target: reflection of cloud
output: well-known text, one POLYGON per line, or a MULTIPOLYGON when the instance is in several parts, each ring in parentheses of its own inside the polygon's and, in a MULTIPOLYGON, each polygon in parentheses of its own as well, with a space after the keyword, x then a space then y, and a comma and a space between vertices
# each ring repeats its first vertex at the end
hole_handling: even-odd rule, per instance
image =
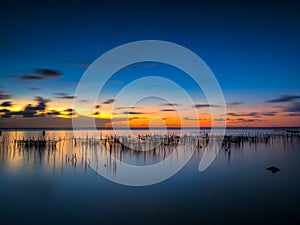
POLYGON ((265 102, 271 103, 286 102, 290 102, 292 101, 300 98, 300 95, 282 95, 278 97, 270 100, 268 100, 265 102))
POLYGON ((8 107, 12 106, 12 102, 10 101, 7 101, 3 102, 0 106, 3 107, 8 107))
POLYGON ((286 108, 285 109, 284 111, 287 112, 300 112, 300 102, 296 102, 292 103, 286 108))
POLYGON ((110 104, 114 102, 116 100, 112 99, 109 99, 101 103, 104 104, 110 104))
POLYGON ((67 93, 55 93, 53 94, 57 96, 57 98, 62 99, 72 99, 76 98, 76 97, 72 95, 68 95, 67 93))

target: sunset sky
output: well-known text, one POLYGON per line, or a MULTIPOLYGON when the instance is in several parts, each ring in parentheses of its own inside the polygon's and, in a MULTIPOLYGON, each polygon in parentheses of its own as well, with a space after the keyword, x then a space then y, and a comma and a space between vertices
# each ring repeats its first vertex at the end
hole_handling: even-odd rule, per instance
POLYGON ((157 1, 148 1, 142 5, 137 2, 112 3, 95 3, 91 1, 78 2, 60 1, 26 1, 26 3, 12 2, 3 4, 0 8, 0 24, 1 28, 0 43, 0 128, 18 128, 51 127, 64 128, 72 126, 71 117, 95 117, 97 126, 106 127, 111 126, 111 120, 115 121, 116 125, 122 127, 126 125, 128 119, 131 126, 135 127, 160 126, 164 124, 171 127, 183 126, 190 127, 211 125, 210 107, 220 107, 216 105, 209 105, 202 90, 183 72, 169 65, 153 62, 138 63, 125 67, 111 77, 105 86, 92 111, 84 108, 89 99, 77 99, 75 91, 80 78, 91 63, 105 52, 120 45, 139 40, 162 40, 176 43, 189 49, 202 58, 214 73, 222 89, 227 106, 227 126, 271 126, 300 126, 300 6, 288 1, 281 3, 253 1, 239 3, 214 1, 196 5, 187 1, 181 3, 161 3, 157 1), (146 76, 158 76, 172 80, 188 92, 195 104, 187 104, 175 90, 162 83, 155 83, 143 86, 127 96, 142 95, 143 91, 154 87, 176 97, 177 101, 170 103, 162 99, 154 98, 143 99, 133 107, 129 107, 125 100, 112 110, 118 94, 126 85, 135 80, 146 76), (74 98, 82 102, 80 110, 73 110, 73 102, 74 98), (196 110, 200 118, 193 117, 191 111, 196 110), (177 109, 185 113, 179 117, 177 109))

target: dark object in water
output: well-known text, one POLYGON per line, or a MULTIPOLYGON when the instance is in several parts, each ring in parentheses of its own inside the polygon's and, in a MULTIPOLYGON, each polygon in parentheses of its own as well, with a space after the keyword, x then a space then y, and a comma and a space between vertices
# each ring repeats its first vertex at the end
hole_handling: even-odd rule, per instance
POLYGON ((274 166, 270 166, 272 167, 269 167, 266 169, 270 171, 274 174, 280 171, 280 169, 274 166))

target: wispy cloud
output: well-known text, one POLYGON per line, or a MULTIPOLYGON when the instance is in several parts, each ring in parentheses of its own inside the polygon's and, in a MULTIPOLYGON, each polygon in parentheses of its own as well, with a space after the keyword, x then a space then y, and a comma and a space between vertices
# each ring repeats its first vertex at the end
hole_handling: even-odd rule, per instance
POLYGON ((176 103, 162 103, 159 105, 164 106, 169 106, 173 107, 176 106, 180 106, 180 104, 176 103))
POLYGON ((6 93, 7 92, 5 92, 1 90, 0 91, 0 100, 10 99, 11 97, 11 95, 6 93))
POLYGON ((29 89, 34 91, 39 90, 43 89, 42 88, 36 87, 30 87, 29 89))
POLYGON ((122 113, 125 114, 132 114, 132 115, 145 114, 142 112, 136 112, 130 111, 126 111, 122 113))
POLYGON ((227 103, 227 106, 236 106, 241 105, 245 102, 241 101, 239 101, 235 102, 227 103))
POLYGON ((279 96, 276 98, 268 100, 265 102, 272 103, 288 102, 290 102, 300 98, 300 95, 283 95, 279 96))
POLYGON ((283 110, 286 112, 300 112, 300 102, 296 102, 292 103, 283 110))
POLYGON ((71 108, 68 108, 62 111, 66 114, 64 115, 71 116, 72 116, 76 114, 75 110, 71 108))
POLYGON ((194 107, 199 108, 204 108, 217 107, 221 107, 219 105, 209 104, 195 104, 194 107))
POLYGON ((51 69, 39 68, 37 70, 36 68, 33 72, 45 78, 49 78, 58 77, 62 76, 62 73, 56 70, 51 69))
POLYGON ((120 110, 127 109, 131 110, 132 109, 140 109, 145 107, 131 106, 133 107, 117 107, 114 109, 120 110))
POLYGON ((264 120, 259 119, 255 119, 253 118, 249 119, 243 118, 238 118, 232 119, 228 118, 227 121, 230 123, 251 123, 263 121, 264 120))
POLYGON ((289 113, 291 114, 287 114, 287 116, 294 117, 298 117, 299 116, 300 118, 300 113, 289 113))
POLYGON ((54 78, 62 76, 62 73, 56 70, 43 68, 39 68, 37 69, 33 69, 35 70, 31 71, 31 74, 19 75, 12 75, 12 77, 18 78, 18 79, 27 81, 42 80, 50 78, 54 78))
POLYGON ((62 99, 72 99, 76 98, 76 96, 67 94, 68 93, 55 93, 53 94, 57 96, 57 98, 62 99))
POLYGON ((202 120, 200 118, 196 118, 184 117, 184 120, 191 121, 197 121, 202 120))
POLYGON ((36 80, 43 80, 44 78, 44 77, 36 75, 23 75, 17 76, 18 75, 14 76, 22 80, 26 80, 30 81, 31 79, 31 81, 36 80))
POLYGON ((248 113, 227 113, 228 116, 239 117, 257 117, 255 118, 261 117, 261 114, 257 112, 250 112, 248 113))
POLYGON ((267 113, 263 113, 260 115, 267 116, 273 116, 277 115, 277 112, 265 112, 267 113))
POLYGON ((116 100, 114 99, 108 99, 105 101, 101 103, 103 104, 111 104, 116 100))
POLYGON ((173 112, 177 110, 173 109, 163 109, 160 111, 165 112, 173 112))

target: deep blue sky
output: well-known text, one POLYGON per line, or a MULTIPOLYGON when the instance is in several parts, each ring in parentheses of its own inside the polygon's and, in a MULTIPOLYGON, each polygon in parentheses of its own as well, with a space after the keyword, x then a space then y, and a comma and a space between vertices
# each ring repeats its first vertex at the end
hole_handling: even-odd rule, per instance
POLYGON ((31 98, 36 95, 52 97, 55 92, 73 93, 78 81, 88 65, 105 52, 119 45, 138 40, 151 39, 170 41, 184 46, 195 52, 205 61, 215 74, 224 92, 226 100, 230 102, 235 101, 256 102, 260 104, 279 95, 297 95, 300 90, 299 86, 300 80, 300 23, 299 4, 289 1, 278 3, 271 1, 209 1, 196 3, 185 1, 178 3, 170 1, 163 3, 159 1, 114 2, 90 1, 25 1, 12 1, 8 3, 2 3, 0 10, 0 24, 1 28, 0 43, 0 80, 2 89, 16 98, 31 98), (62 72, 64 76, 54 79, 27 82, 16 80, 15 76, 30 74, 34 68, 51 68, 62 72), (30 87, 42 88, 37 92, 31 91, 30 87))

